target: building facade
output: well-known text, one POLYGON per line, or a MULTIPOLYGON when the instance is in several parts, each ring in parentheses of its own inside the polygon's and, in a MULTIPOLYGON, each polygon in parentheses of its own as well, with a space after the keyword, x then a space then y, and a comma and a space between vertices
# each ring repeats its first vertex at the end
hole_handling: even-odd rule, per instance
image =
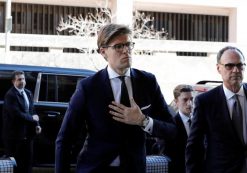
POLYGON ((114 16, 112 22, 132 25, 133 12, 138 11, 154 18, 153 26, 155 30, 160 30, 164 29, 168 34, 168 40, 161 40, 135 39, 136 45, 136 49, 142 52, 152 52, 149 54, 137 54, 133 64, 136 67, 155 73, 162 86, 162 90, 171 97, 173 86, 179 83, 194 83, 199 80, 219 80, 219 76, 214 75, 217 73, 214 67, 215 62, 215 55, 220 48, 229 44, 238 46, 246 55, 247 51, 246 41, 247 37, 246 31, 247 27, 245 20, 246 12, 245 8, 247 4, 244 0, 204 0, 200 1, 196 0, 130 0, 57 0, 11 0, 12 29, 10 33, 5 32, 5 28, 7 13, 7 0, 0 0, 0 49, 1 53, 0 62, 7 63, 36 64, 48 66, 56 66, 82 68, 86 68, 97 70, 105 66, 105 62, 97 55, 91 55, 78 53, 78 47, 96 46, 96 40, 67 36, 71 34, 65 31, 58 34, 57 27, 62 17, 64 20, 69 15, 76 16, 80 15, 84 16, 90 13, 94 13, 97 8, 104 7, 108 8, 114 16), (175 70, 174 66, 180 70, 175 70), (5 48, 9 45, 9 49, 5 48))

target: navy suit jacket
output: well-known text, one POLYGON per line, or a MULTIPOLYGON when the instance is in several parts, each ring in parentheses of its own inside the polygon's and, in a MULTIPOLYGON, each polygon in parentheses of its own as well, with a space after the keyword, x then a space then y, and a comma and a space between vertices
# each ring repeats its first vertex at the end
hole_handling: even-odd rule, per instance
MULTIPOLYGON (((246 147, 241 141, 235 131, 231 119, 222 85, 221 85, 203 94, 197 96, 195 100, 195 104, 194 115, 191 128, 186 150, 186 167, 187 173, 235 173, 240 172, 243 165, 245 159, 246 147)), ((244 84, 244 90, 247 97, 247 91, 246 84, 244 84)))
POLYGON ((162 145, 163 154, 164 154, 170 157, 171 158, 171 162, 169 168, 170 168, 169 172, 174 173, 185 173, 185 150, 188 136, 184 125, 179 113, 177 113, 173 118, 176 125, 177 130, 177 134, 174 140, 172 141, 164 141, 162 145))
POLYGON ((33 104, 33 98, 32 94, 29 90, 25 89, 25 92, 29 100, 29 110, 25 110, 24 97, 19 93, 15 87, 11 87, 6 94, 4 99, 3 110, 3 139, 4 141, 9 140, 21 140, 25 138, 32 138, 35 134, 35 126, 39 124, 37 122, 33 120, 32 115, 35 114, 35 110, 33 104))
MULTIPOLYGON (((145 154, 145 133, 140 126, 122 124, 113 120, 110 114, 108 105, 114 100, 113 94, 108 74, 106 69, 103 69, 95 74, 95 75, 82 80, 78 86, 70 101, 69 105, 56 141, 56 173, 66 173, 68 172, 70 160, 69 161, 71 147, 76 137, 81 132, 79 131, 87 129, 87 136, 82 149, 78 156, 76 172, 79 173, 88 173, 100 168, 109 165, 119 154, 121 163, 120 167, 124 172, 143 173, 145 172, 145 163, 146 159, 145 154)), ((153 134, 157 136, 161 136, 168 139, 175 135, 175 127, 174 125, 166 103, 155 78, 152 74, 134 69, 131 69, 131 76, 134 100, 138 104, 140 108, 147 106, 147 109, 141 111, 154 119, 153 134)))
POLYGON ((185 150, 187 142, 188 135, 187 134, 185 127, 181 118, 178 112, 177 114, 174 118, 177 128, 177 135, 175 141, 174 154, 173 152, 172 156, 174 160, 172 160, 172 164, 174 165, 174 173, 185 173, 185 150))

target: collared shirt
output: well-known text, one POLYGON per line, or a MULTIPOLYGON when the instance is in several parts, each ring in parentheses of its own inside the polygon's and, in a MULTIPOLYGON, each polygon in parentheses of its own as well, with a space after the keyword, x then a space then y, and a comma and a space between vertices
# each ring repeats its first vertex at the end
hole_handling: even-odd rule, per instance
MULTIPOLYGON (((114 100, 118 103, 120 103, 121 91, 121 80, 117 77, 121 76, 113 70, 109 65, 107 68, 107 70, 109 77, 113 93, 114 97, 114 100)), ((133 98, 133 93, 131 80, 130 71, 130 67, 124 75, 126 76, 125 79, 126 84, 129 96, 129 98, 133 98)), ((151 134, 152 133, 153 125, 153 120, 150 116, 149 118, 149 121, 145 128, 143 130, 146 132, 151 134)))
MULTIPOLYGON (((109 77, 113 93, 114 97, 114 100, 118 103, 120 103, 121 91, 121 80, 117 77, 121 76, 113 70, 110 66, 107 66, 107 70, 109 77)), ((130 73, 130 67, 124 75, 126 76, 125 79, 127 90, 128 90, 129 98, 133 98, 133 92, 130 73)), ((143 130, 149 133, 152 133, 153 122, 154 121, 150 118, 149 122, 145 128, 143 130)), ((120 164, 120 160, 118 155, 112 162, 110 165, 111 166, 119 166, 120 164)))
POLYGON ((23 92, 24 99, 26 103, 28 108, 29 108, 29 101, 26 93, 23 87, 23 89, 18 89, 20 88, 15 87, 20 94, 22 95, 23 92))
POLYGON ((189 121, 191 118, 191 116, 188 116, 184 115, 179 109, 179 114, 183 122, 184 126, 186 130, 187 135, 189 135, 190 130, 190 126, 189 121))
MULTIPOLYGON (((121 76, 113 70, 109 65, 107 68, 107 69, 111 85, 114 97, 114 100, 118 103, 120 103, 121 91, 121 80, 117 77, 121 76)), ((131 81, 130 74, 130 70, 129 68, 125 74, 126 77, 125 78, 126 86, 128 91, 129 97, 129 98, 133 98, 132 86, 131 81)))
POLYGON ((247 143, 247 136, 246 138, 247 132, 246 133, 247 127, 247 113, 246 115, 247 111, 247 103, 246 98, 243 87, 242 85, 240 89, 237 93, 234 93, 228 89, 223 85, 223 89, 226 97, 228 108, 230 115, 231 119, 232 117, 232 112, 233 108, 234 100, 233 96, 236 94, 238 95, 238 98, 242 109, 243 121, 243 134, 245 143, 247 143))

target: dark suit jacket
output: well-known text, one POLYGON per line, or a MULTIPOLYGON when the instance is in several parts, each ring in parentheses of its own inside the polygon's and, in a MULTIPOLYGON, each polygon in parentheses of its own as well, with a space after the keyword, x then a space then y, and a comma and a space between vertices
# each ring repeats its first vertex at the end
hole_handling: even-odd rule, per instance
POLYGON ((169 168, 169 173, 185 173, 185 150, 187 142, 187 137, 188 139, 187 133, 182 120, 178 112, 173 118, 176 124, 177 132, 177 134, 174 140, 172 141, 163 141, 162 147, 163 153, 164 154, 170 157, 171 160, 169 168))
POLYGON ((33 120, 32 115, 36 113, 35 112, 33 104, 33 97, 30 91, 26 89, 25 88, 25 92, 29 100, 29 110, 25 110, 24 98, 23 97, 16 89, 15 87, 11 87, 13 88, 9 89, 5 96, 4 100, 3 109, 3 139, 4 141, 9 140, 21 140, 25 138, 31 138, 34 136, 35 132, 35 126, 39 124, 37 122, 33 120))
MULTIPOLYGON (((88 134, 84 146, 78 156, 77 168, 77 172, 89 173, 96 169, 108 165, 114 160, 116 156, 120 155, 121 165, 124 172, 143 173, 145 172, 145 163, 146 159, 145 154, 145 133, 141 127, 132 125, 127 125, 114 121, 109 113, 109 109, 108 105, 114 100, 113 94, 108 75, 107 70, 103 69, 95 74, 95 75, 82 80, 77 88, 70 101, 69 105, 56 141, 56 173, 68 173, 70 149, 78 133, 83 129, 87 129, 88 134)), ((152 74, 134 69, 131 69, 131 76, 133 91, 133 96, 135 101, 141 108, 149 105, 151 106, 141 112, 154 118, 153 134, 157 136, 161 136, 168 139, 174 136, 175 128, 166 103, 155 78, 152 74)))
MULTIPOLYGON (((191 128, 190 134, 188 140, 186 151, 186 165, 187 173, 239 173, 242 167, 245 157, 246 150, 246 146, 242 143, 235 131, 231 120, 225 96, 222 85, 215 88, 210 91, 200 95, 195 99, 195 106, 194 115, 191 128), (206 136, 206 145, 204 140, 206 136)), ((244 85, 245 96, 247 95, 246 90, 247 91, 246 85, 244 85)))

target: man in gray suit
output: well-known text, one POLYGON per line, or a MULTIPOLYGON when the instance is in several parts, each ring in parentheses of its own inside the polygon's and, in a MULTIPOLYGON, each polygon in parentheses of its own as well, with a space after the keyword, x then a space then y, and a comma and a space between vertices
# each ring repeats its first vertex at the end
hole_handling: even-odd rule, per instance
POLYGON ((186 154, 186 173, 246 173, 247 171, 246 165, 247 157, 246 151, 247 147, 246 120, 247 122, 247 85, 242 82, 246 64, 245 63, 245 59, 243 54, 237 47, 228 46, 219 51, 217 58, 217 69, 223 80, 223 85, 217 87, 207 92, 197 96, 195 99, 195 106, 190 133, 187 143, 186 154))

